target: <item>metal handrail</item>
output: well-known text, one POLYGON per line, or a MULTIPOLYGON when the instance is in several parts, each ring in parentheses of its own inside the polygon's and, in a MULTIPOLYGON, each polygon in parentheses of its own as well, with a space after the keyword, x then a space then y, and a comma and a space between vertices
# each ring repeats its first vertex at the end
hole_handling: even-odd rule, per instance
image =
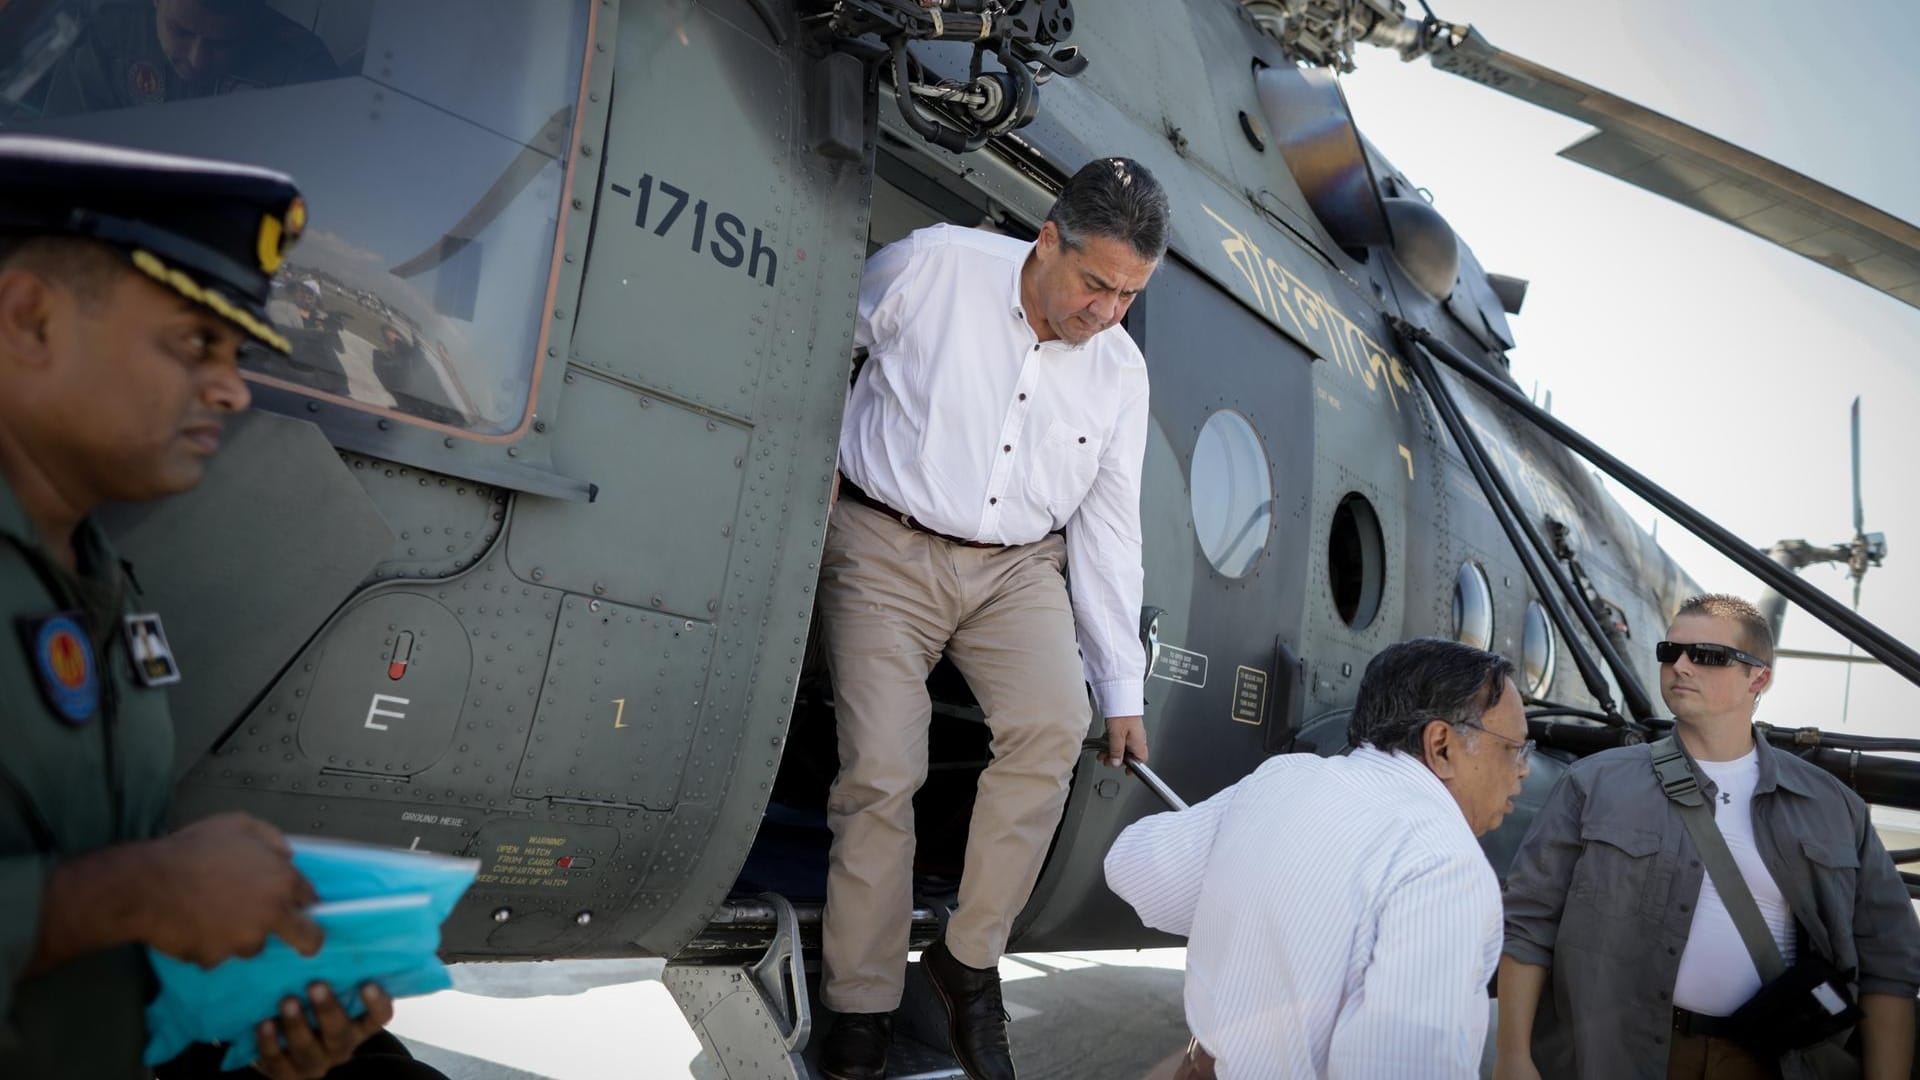
POLYGON ((1411 342, 1412 367, 1480 487, 1536 591, 1541 604, 1568 647, 1590 694, 1601 704, 1610 725, 1623 723, 1606 683, 1594 661, 1582 645, 1560 600, 1564 599, 1614 675, 1633 722, 1638 723, 1655 715, 1649 695, 1612 643, 1587 604, 1519 504, 1516 496, 1462 415, 1449 387, 1442 381, 1416 338, 1406 335, 1411 342))
POLYGON ((1920 653, 1773 561, 1768 556, 1651 481, 1561 421, 1535 406, 1525 395, 1424 328, 1394 316, 1393 325, 1404 336, 1425 347, 1431 355, 1500 400, 1511 409, 1677 521, 1728 558, 1880 660, 1910 682, 1920 686, 1920 653))

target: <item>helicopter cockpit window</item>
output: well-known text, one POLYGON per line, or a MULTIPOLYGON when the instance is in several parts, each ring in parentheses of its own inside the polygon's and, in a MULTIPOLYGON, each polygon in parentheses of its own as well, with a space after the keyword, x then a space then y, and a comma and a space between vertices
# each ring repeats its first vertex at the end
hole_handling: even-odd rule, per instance
POLYGON ((1493 604, 1490 586, 1484 569, 1476 562, 1469 561, 1462 564, 1457 575, 1453 609, 1455 640, 1482 650, 1490 648, 1493 638, 1493 604))
POLYGON ((1542 697, 1552 685, 1557 657, 1557 643, 1550 621, 1542 604, 1536 600, 1529 603, 1524 618, 1522 645, 1522 688, 1528 698, 1537 699, 1542 697))
POLYGON ((276 279, 269 311, 294 345, 291 358, 252 350, 242 362, 259 381, 474 436, 501 436, 517 430, 528 417, 576 99, 580 93, 590 5, 587 1, 536 5, 495 0, 44 0, 0 5, 0 128, 265 165, 295 176, 310 208, 310 226, 276 279))
POLYGON ((1191 512, 1202 550, 1216 571, 1230 578, 1239 578, 1248 573, 1267 544, 1271 529, 1273 495, 1268 457, 1256 431, 1242 414, 1229 410, 1213 413, 1199 433, 1193 454, 1190 481, 1191 512))

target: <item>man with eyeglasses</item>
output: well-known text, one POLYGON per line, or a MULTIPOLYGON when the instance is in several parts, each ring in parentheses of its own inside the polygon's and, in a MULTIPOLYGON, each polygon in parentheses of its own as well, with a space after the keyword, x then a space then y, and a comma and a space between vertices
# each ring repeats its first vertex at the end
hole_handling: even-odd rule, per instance
POLYGON ((1304 754, 1275 756, 1246 778, 1187 810, 1146 817, 1121 834, 1105 860, 1106 881, 1152 927, 1188 937, 1185 1015, 1194 1038, 1180 1077, 1265 1078, 1478 1078, 1488 1016, 1487 990, 1501 945, 1497 879, 1475 839, 1505 819, 1527 773, 1532 744, 1509 660, 1462 644, 1426 639, 1390 646, 1368 664, 1349 725, 1350 755, 1328 758, 1304 754))
MULTIPOLYGON (((1655 771, 1655 749, 1643 744, 1603 752, 1576 763, 1553 789, 1514 860, 1506 887, 1506 939, 1499 974, 1498 1078, 1799 1078, 1832 1075, 1815 1057, 1841 1052, 1835 1045, 1779 1053, 1761 1049, 1745 1006, 1763 989, 1759 969, 1674 800, 1655 771)), ((1752 727, 1759 699, 1772 685, 1773 640, 1766 618, 1750 603, 1727 595, 1705 595, 1685 601, 1656 650, 1664 699, 1674 714, 1678 746, 1761 920, 1789 971, 1769 985, 1777 994, 1798 968, 1834 971, 1825 999, 1837 1005, 1858 997, 1862 1075, 1869 1080, 1906 1078, 1912 1062, 1914 997, 1920 985, 1920 928, 1894 865, 1870 825, 1863 801, 1826 771, 1771 747, 1752 727)))

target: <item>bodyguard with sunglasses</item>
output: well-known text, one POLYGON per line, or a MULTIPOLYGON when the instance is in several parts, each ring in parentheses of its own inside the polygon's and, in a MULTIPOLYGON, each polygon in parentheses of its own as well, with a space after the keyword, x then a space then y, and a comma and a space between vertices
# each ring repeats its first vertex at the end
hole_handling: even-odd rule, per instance
POLYGON ((1920 932, 1907 893, 1859 798, 1830 774, 1757 738, 1751 725, 1759 699, 1772 684, 1773 643, 1767 621, 1753 605, 1734 597, 1712 594, 1685 601, 1657 650, 1663 697, 1676 718, 1674 741, 1609 750, 1576 763, 1553 789, 1515 859, 1506 884, 1506 939, 1499 972, 1498 1078, 1804 1078, 1854 1074, 1875 1080, 1908 1077, 1913 1058, 1914 998, 1920 983, 1920 932), (1846 1030, 1857 1017, 1857 1064, 1842 1047, 1846 1030))

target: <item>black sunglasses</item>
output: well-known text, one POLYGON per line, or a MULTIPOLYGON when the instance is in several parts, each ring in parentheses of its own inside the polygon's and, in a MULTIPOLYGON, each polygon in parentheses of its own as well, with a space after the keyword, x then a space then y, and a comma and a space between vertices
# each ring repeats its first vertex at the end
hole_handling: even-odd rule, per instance
POLYGON ((1661 641, 1655 645, 1655 657, 1663 665, 1675 663, 1683 652, 1694 665, 1711 667, 1726 666, 1735 662, 1760 667, 1771 667, 1769 663, 1741 650, 1723 645, 1711 643, 1688 643, 1661 641))

